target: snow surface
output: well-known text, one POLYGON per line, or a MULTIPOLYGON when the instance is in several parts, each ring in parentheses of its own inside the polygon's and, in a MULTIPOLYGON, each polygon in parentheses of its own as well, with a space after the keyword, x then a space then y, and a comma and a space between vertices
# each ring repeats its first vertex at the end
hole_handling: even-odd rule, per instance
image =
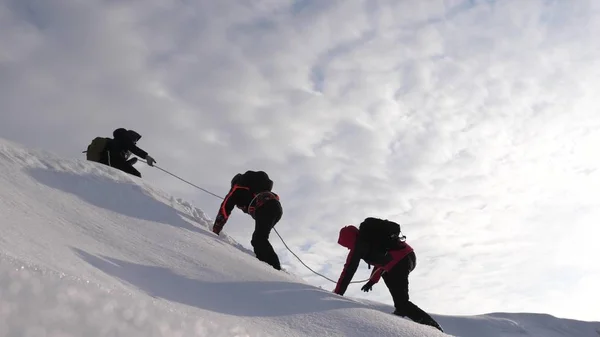
MULTIPOLYGON (((65 160, 46 152, 27 149, 0 138, 0 337, 12 336, 281 336, 446 336, 436 330, 390 314, 393 308, 379 303, 338 296, 327 290, 309 285, 296 276, 277 271, 254 258, 250 250, 223 234, 219 237, 208 231, 210 220, 202 210, 160 191, 144 181, 102 165, 81 160, 65 160)), ((478 316, 434 316, 450 335, 469 337, 502 337, 523 336, 558 337, 600 337, 600 322, 586 322, 555 318, 549 315, 496 313, 478 316)))

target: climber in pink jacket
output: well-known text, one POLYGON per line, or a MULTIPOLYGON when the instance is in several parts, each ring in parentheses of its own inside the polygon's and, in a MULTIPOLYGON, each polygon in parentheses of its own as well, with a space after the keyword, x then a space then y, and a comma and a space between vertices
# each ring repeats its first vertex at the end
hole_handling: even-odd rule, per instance
POLYGON ((394 315, 405 316, 416 322, 434 327, 443 331, 439 324, 428 314, 414 304, 409 299, 408 276, 414 269, 416 265, 416 255, 412 247, 405 242, 406 237, 400 237, 400 226, 396 223, 386 220, 374 218, 367 218, 360 224, 359 228, 351 225, 343 227, 340 231, 338 243, 350 250, 345 264, 334 291, 336 294, 343 295, 346 291, 362 259, 374 268, 369 281, 360 289, 368 293, 382 277, 393 298, 395 308, 394 315))

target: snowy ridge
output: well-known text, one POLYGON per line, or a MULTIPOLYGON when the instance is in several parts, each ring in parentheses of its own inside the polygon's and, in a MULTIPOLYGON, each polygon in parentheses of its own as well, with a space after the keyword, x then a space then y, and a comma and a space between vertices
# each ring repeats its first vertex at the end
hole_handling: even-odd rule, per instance
MULTIPOLYGON (((251 251, 225 234, 218 237, 209 230, 211 219, 199 208, 155 188, 147 182, 101 165, 80 160, 65 160, 43 151, 34 151, 0 139, 0 213, 2 217, 0 243, 0 336, 325 336, 445 336, 434 329, 388 314, 394 309, 382 304, 339 296, 307 284, 294 275, 276 271, 255 259, 251 251)), ((434 316, 451 336, 490 336, 599 337, 600 323, 559 319, 546 315, 524 314, 491 314, 473 317, 434 316)))

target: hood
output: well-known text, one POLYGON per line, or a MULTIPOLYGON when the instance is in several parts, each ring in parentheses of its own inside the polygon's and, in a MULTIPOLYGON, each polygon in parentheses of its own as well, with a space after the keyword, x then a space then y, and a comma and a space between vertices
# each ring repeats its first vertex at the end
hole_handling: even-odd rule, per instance
POLYGON ((129 130, 127 131, 129 136, 133 141, 135 143, 136 143, 143 137, 140 134, 133 130, 129 130))
POLYGON ((340 231, 338 240, 338 244, 339 244, 349 249, 353 248, 356 242, 358 235, 359 231, 356 227, 352 225, 350 225, 343 227, 340 231))
POLYGON ((133 130, 128 130, 124 128, 118 128, 113 131, 113 135, 114 139, 119 139, 123 140, 125 139, 129 139, 135 143, 140 140, 142 136, 140 134, 133 130))
POLYGON ((233 186, 239 182, 240 182, 242 175, 243 174, 239 173, 237 174, 232 178, 231 183, 231 188, 233 188, 233 186))

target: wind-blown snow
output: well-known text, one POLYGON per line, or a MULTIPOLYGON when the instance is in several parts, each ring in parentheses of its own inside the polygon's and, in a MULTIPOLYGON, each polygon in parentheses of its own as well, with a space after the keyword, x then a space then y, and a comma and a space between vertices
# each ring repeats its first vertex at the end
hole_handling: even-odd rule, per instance
MULTIPOLYGON (((342 336, 444 336, 434 329, 391 315, 392 308, 378 303, 337 296, 329 290, 312 287, 296 276, 277 271, 254 258, 251 251, 224 234, 218 237, 208 230, 209 219, 202 210, 169 195, 134 177, 98 164, 74 160, 64 160, 45 152, 29 150, 4 140, 0 140, 0 323, 0 336, 342 336)), ((599 337, 600 323, 565 320, 543 315, 525 314, 492 314, 476 317, 434 316, 452 336, 530 336, 563 337, 568 336, 599 337)))

